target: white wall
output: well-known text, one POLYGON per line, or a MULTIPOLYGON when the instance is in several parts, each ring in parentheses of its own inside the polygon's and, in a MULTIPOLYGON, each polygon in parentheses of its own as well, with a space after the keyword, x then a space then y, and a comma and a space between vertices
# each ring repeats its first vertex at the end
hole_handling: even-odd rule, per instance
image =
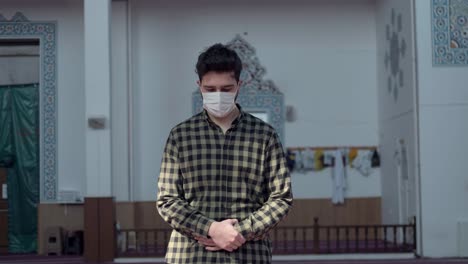
POLYGON ((419 94, 421 161, 421 179, 423 246, 423 254, 430 257, 457 256, 457 237, 456 224, 459 219, 468 219, 468 179, 466 172, 466 151, 468 147, 466 136, 468 132, 468 90, 466 85, 468 81, 467 67, 432 66, 431 1, 421 0, 416 0, 416 34, 417 32, 419 94))
POLYGON ((29 20, 46 21, 57 21, 57 95, 58 125, 57 129, 58 137, 57 143, 58 175, 58 189, 75 189, 84 192, 85 184, 85 167, 84 106, 83 48, 83 2, 79 0, 46 0, 42 1, 26 0, 19 1, 11 0, 2 0, 0 13, 9 19, 17 12, 22 12, 29 20))
MULTIPOLYGON (((298 116, 295 122, 286 124, 286 146, 378 145, 375 10, 375 2, 366 0, 346 1, 342 0, 328 1, 249 1, 245 0, 233 2, 208 0, 198 1, 157 1, 141 0, 132 2, 132 24, 135 106, 135 171, 137 200, 154 200, 158 173, 164 144, 171 127, 191 116, 191 94, 196 88, 196 76, 194 69, 198 54, 204 48, 216 42, 227 43, 237 34, 248 33, 243 37, 256 48, 259 60, 267 69, 266 78, 272 79, 285 95, 285 104, 295 106, 298 116)), ((293 180, 294 195, 298 198, 319 198, 331 196, 330 170, 321 173, 305 175, 295 174, 293 180)), ((378 170, 368 179, 354 172, 350 172, 348 197, 380 196, 380 174, 378 170)))
POLYGON ((379 138, 381 146, 382 160, 381 172, 382 176, 382 218, 384 223, 392 224, 396 223, 407 224, 408 218, 416 215, 417 194, 416 185, 417 174, 416 167, 416 126, 415 89, 414 74, 415 64, 413 48, 413 18, 411 1, 405 0, 378 0, 377 5, 377 21, 376 25, 377 35, 378 98, 379 112, 379 138), (408 201, 408 210, 404 210, 404 196, 400 196, 403 188, 402 180, 399 176, 395 154, 400 140, 403 140, 407 151, 408 169, 408 186, 409 192, 408 201), (398 36, 397 47, 400 52, 392 53, 391 41, 394 32, 398 36), (398 70, 395 75, 392 69, 391 55, 394 57, 393 64, 398 70), (389 77, 391 81, 391 91, 388 87, 389 77), (393 92, 397 84, 397 97, 393 92), (388 25, 390 38, 387 38, 387 27, 388 25), (400 73, 403 81, 401 86, 400 79, 400 73), (388 59, 387 65, 384 61, 388 59))

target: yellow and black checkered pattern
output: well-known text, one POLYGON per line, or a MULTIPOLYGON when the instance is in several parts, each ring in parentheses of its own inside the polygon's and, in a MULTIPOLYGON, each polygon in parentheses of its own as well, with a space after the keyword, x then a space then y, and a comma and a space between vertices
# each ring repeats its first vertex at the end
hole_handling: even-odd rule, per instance
POLYGON ((286 164, 285 154, 275 130, 269 125, 257 118, 241 110, 239 117, 232 123, 232 127, 224 134, 221 128, 211 121, 207 113, 203 111, 173 128, 166 143, 158 183, 157 209, 164 220, 174 228, 169 243, 165 261, 172 263, 271 263, 271 243, 267 234, 288 212, 292 204, 292 197, 290 177, 286 164), (230 218, 240 221, 235 227, 248 241, 234 252, 223 251, 209 252, 193 238, 195 235, 207 237, 209 228, 213 221, 221 221, 230 218))

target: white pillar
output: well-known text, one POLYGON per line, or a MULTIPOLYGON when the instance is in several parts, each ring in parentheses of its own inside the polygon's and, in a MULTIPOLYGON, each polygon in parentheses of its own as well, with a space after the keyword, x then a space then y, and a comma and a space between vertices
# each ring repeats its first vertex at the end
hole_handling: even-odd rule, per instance
POLYGON ((110 28, 111 0, 84 0, 84 37, 85 59, 85 92, 86 104, 85 108, 86 124, 86 197, 108 197, 112 195, 111 164, 111 146, 110 105, 111 101, 110 94, 111 81, 110 76, 110 28), (89 126, 89 120, 93 118, 98 118, 98 121, 104 121, 104 127, 96 129, 89 126))
POLYGON ((112 14, 111 18, 112 22, 111 33, 111 81, 112 85, 111 94, 111 119, 112 171, 112 191, 113 195, 117 201, 132 201, 132 184, 131 177, 132 173, 130 155, 132 149, 130 139, 133 127, 129 118, 132 112, 130 106, 131 98, 131 79, 130 72, 131 68, 129 62, 131 57, 129 48, 130 39, 127 37, 130 35, 129 10, 130 3, 126 1, 112 1, 112 14))

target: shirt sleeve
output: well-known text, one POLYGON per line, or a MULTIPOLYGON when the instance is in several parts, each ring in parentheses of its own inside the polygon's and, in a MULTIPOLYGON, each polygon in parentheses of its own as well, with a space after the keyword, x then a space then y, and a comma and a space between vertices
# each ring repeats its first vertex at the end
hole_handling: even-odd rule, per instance
POLYGON ((249 216, 238 223, 235 227, 244 237, 247 240, 256 240, 264 238, 272 228, 274 228, 288 213, 292 205, 293 198, 292 193, 290 176, 283 148, 276 133, 274 133, 270 140, 266 149, 265 167, 266 187, 269 194, 268 200, 256 211, 249 216))
POLYGON ((177 146, 172 131, 168 139, 164 150, 159 178, 158 179, 158 190, 156 206, 159 213, 164 220, 173 228, 177 231, 191 238, 195 236, 208 237, 208 231, 214 220, 207 218, 197 210, 189 205, 184 196, 182 175, 180 169, 177 146))

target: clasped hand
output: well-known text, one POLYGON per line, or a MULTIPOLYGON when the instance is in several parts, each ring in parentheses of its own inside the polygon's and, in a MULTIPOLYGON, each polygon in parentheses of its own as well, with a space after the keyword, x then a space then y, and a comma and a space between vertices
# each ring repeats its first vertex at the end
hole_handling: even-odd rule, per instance
POLYGON ((225 250, 231 252, 236 250, 243 245, 246 241, 244 237, 233 226, 238 223, 236 219, 227 219, 220 222, 215 222, 211 224, 208 234, 211 238, 200 237, 196 236, 195 239, 201 244, 209 251, 214 251, 225 250))

